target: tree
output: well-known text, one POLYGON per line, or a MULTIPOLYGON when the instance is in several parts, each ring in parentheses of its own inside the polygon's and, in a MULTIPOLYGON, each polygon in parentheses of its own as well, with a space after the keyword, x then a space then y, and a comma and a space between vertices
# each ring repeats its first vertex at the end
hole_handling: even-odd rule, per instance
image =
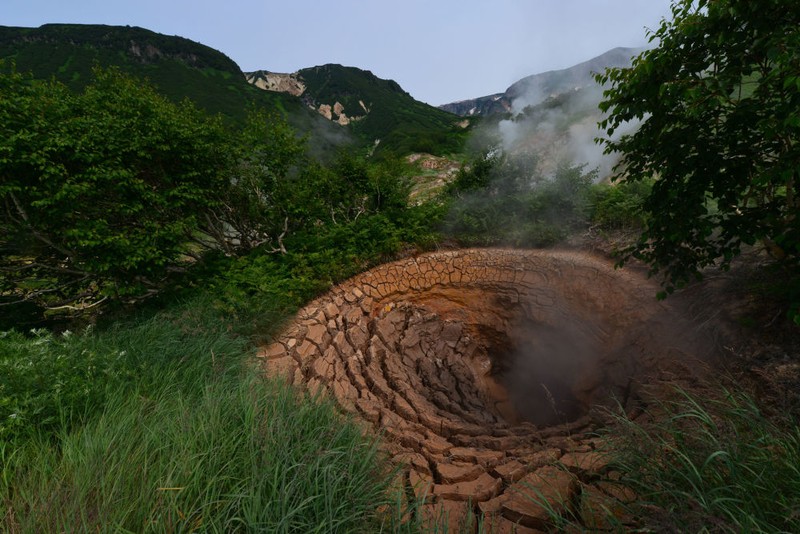
POLYGON ((744 245, 763 241, 774 256, 797 268, 800 255, 800 227, 798 190, 800 175, 800 2, 780 0, 675 0, 672 5, 672 20, 664 20, 649 38, 657 46, 640 54, 629 68, 610 69, 597 77, 599 83, 610 84, 600 109, 611 114, 599 124, 609 136, 603 140, 606 153, 621 152, 616 178, 632 182, 657 177, 644 206, 650 217, 639 241, 625 251, 625 259, 636 257, 650 265, 652 274, 662 273, 666 292, 699 275, 704 267, 717 263, 726 268, 744 245), (613 134, 625 124, 641 120, 637 132, 614 138, 613 134))
POLYGON ((538 247, 554 245, 566 237, 569 232, 585 224, 589 189, 596 176, 596 171, 585 172, 584 165, 574 165, 562 160, 551 177, 544 175, 538 166, 537 157, 534 153, 510 154, 494 148, 480 157, 469 167, 463 168, 447 191, 451 198, 443 225, 445 234, 467 246, 508 245, 520 247, 538 247))
POLYGON ((183 267, 190 253, 189 236, 196 232, 198 216, 215 205, 225 184, 223 171, 229 167, 226 132, 219 121, 210 119, 188 103, 173 105, 145 83, 114 70, 95 70, 95 79, 81 94, 73 94, 58 82, 38 82, 11 70, 0 74, 0 292, 0 305, 35 302, 39 307, 81 309, 109 298, 138 298, 158 291, 170 273, 183 267))
POLYGON ((297 137, 293 129, 279 116, 255 110, 249 114, 246 125, 236 138, 235 144, 231 147, 233 162, 226 176, 226 186, 218 205, 206 212, 201 226, 203 233, 195 237, 203 246, 218 247, 229 253, 249 251, 257 247, 268 246, 275 252, 286 252, 283 242, 295 209, 294 200, 298 192, 295 187, 296 177, 305 164, 305 140, 297 137))

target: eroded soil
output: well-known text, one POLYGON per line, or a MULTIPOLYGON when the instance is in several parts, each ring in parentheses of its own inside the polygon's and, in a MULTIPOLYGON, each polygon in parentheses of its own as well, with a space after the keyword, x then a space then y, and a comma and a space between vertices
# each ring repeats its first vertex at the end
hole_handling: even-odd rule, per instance
POLYGON ((384 265, 351 279, 305 307, 277 340, 261 351, 267 370, 309 390, 327 392, 342 407, 384 433, 387 451, 407 468, 401 481, 409 497, 427 499, 423 513, 434 521, 446 521, 455 533, 481 518, 486 532, 527 532, 549 528, 549 513, 569 506, 587 527, 598 527, 600 511, 626 495, 596 475, 607 465, 597 431, 608 423, 606 406, 636 415, 648 401, 644 388, 664 375, 700 378, 717 349, 711 320, 699 326, 674 304, 655 301, 656 286, 636 273, 614 270, 609 261, 580 252, 482 249, 433 253, 384 265))

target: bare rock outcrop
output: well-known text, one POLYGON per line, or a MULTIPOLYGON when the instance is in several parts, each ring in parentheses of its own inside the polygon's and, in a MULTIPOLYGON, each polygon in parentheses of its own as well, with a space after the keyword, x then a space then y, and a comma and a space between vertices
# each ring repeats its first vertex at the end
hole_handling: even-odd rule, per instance
POLYGON ((246 80, 251 84, 261 89, 270 91, 286 93, 296 96, 301 96, 306 91, 306 87, 302 80, 296 74, 276 73, 262 70, 248 73, 245 73, 246 80))

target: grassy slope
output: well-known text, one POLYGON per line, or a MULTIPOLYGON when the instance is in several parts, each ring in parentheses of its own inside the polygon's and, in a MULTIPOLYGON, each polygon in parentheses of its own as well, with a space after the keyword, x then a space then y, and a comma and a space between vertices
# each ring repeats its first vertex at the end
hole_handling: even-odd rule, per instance
POLYGON ((380 79, 368 71, 339 65, 326 65, 302 70, 298 73, 307 85, 307 91, 317 103, 333 105, 336 101, 343 105, 348 116, 367 116, 353 124, 353 130, 366 144, 380 138, 379 151, 387 150, 399 155, 415 152, 425 152, 441 155, 458 152, 462 149, 467 132, 455 124, 461 119, 451 114, 418 101, 402 89, 395 81, 380 79), (365 114, 360 102, 364 103, 370 112, 365 114))
MULTIPOLYGON (((375 507, 392 501, 386 490, 393 475, 376 449, 375 442, 323 400, 314 401, 257 374, 249 364, 247 341, 227 330, 232 323, 209 295, 200 295, 147 318, 119 323, 101 331, 59 337, 41 333, 33 340, 8 332, 0 340, 0 363, 5 370, 45 384, 25 383, 29 393, 46 392, 31 409, 13 414, 20 425, 38 416, 36 408, 54 408, 54 413, 37 428, 0 428, 0 499, 6 512, 0 515, 0 530, 7 532, 47 532, 116 530, 133 532, 190 531, 222 532, 243 531, 295 532, 376 530, 375 507)), ((281 314, 282 301, 263 305, 281 314)), ((0 389, 9 393, 5 372, 0 389)))
MULTIPOLYGON (((290 254, 210 260, 157 309, 76 334, 55 335, 42 331, 27 336, 16 332, 0 333, 0 503, 0 530, 6 532, 46 532, 115 530, 139 532, 183 531, 354 532, 415 532, 419 528, 402 506, 404 497, 389 489, 395 475, 361 427, 339 413, 330 402, 313 400, 259 375, 251 357, 255 343, 270 336, 295 309, 318 292, 397 251, 403 240, 422 237, 423 228, 410 212, 400 225, 382 216, 362 217, 350 224, 287 241, 290 254)), ((419 213, 418 219, 429 220, 429 214, 419 213)))
MULTIPOLYGON (((247 336, 268 335, 296 307, 332 282, 345 278, 401 246, 399 239, 422 235, 425 225, 409 216, 395 229, 383 219, 360 218, 355 224, 318 235, 300 237, 286 257, 220 258, 221 265, 209 265, 210 275, 199 275, 183 298, 150 315, 74 336, 0 334, 0 498, 6 511, 0 518, 1 529, 9 532, 91 530, 108 525, 131 531, 329 531, 332 524, 342 531, 415 531, 415 522, 397 524, 405 514, 396 494, 386 493, 393 474, 381 468, 381 457, 351 422, 338 416, 329 404, 314 404, 252 374, 246 365, 252 347, 247 336), (384 516, 373 513, 383 504, 384 516)), ((641 499, 622 508, 609 508, 611 526, 630 516, 660 531, 694 531, 711 524, 721 531, 797 531, 796 503, 800 492, 798 435, 769 424, 747 400, 735 395, 722 405, 711 399, 690 400, 666 407, 671 417, 648 427, 622 421, 625 432, 617 432, 618 468, 632 477, 608 482, 632 488, 641 499)), ((430 215, 420 211, 418 219, 430 222, 430 215)))

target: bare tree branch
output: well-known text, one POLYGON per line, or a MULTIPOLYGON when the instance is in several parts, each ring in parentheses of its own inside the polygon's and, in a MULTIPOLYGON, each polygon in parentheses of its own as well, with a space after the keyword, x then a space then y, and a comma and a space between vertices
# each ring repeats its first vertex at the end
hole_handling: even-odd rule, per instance
POLYGON ((56 250, 64 255, 68 258, 72 258, 74 254, 67 250, 57 245, 46 236, 37 231, 30 222, 28 215, 21 203, 13 192, 8 193, 14 204, 19 214, 34 237, 38 239, 42 242, 56 250))

